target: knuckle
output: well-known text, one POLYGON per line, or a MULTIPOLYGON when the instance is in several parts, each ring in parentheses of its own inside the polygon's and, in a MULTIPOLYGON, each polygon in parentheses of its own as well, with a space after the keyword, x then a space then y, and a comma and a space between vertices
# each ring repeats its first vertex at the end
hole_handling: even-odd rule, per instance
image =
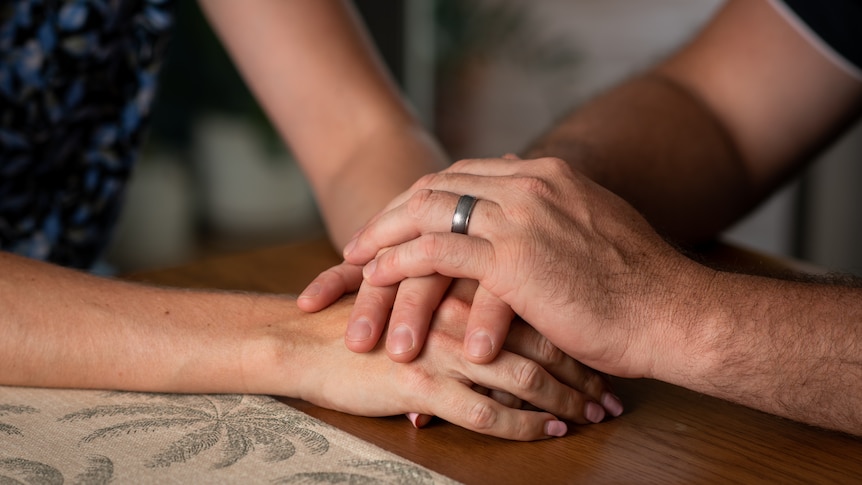
POLYGON ((546 170, 551 173, 564 173, 569 171, 571 167, 567 162, 560 158, 556 157, 545 157, 537 161, 542 165, 542 167, 546 170))
POLYGON ((520 192, 531 199, 544 199, 549 197, 555 193, 552 185, 546 180, 542 178, 534 176, 519 176, 514 179, 513 184, 519 192, 520 192))
POLYGON ((573 391, 567 391, 562 393, 557 397, 557 401, 559 408, 557 412, 561 417, 579 422, 585 423, 586 419, 584 415, 584 407, 586 402, 580 394, 573 391))
POLYGON ((546 338, 541 338, 538 344, 537 353, 539 361, 544 365, 548 367, 562 366, 569 357, 546 338))
POLYGON ((471 308, 469 303, 456 298, 445 298, 440 304, 436 312, 440 319, 446 321, 452 321, 465 322, 468 316, 471 308))
POLYGON ((426 189, 434 185, 438 178, 438 175, 435 173, 429 173, 431 174, 426 174, 420 177, 413 185, 414 188, 419 189, 426 189))
POLYGON ((437 233, 432 233, 418 239, 418 245, 417 252, 424 261, 428 262, 432 262, 436 260, 436 256, 438 251, 438 247, 440 243, 440 235, 437 233))
MULTIPOLYGON (((415 291, 404 289, 402 284, 402 288, 398 293, 396 305, 401 316, 403 317, 405 312, 412 316, 416 316, 416 311, 422 309, 425 305, 423 296, 415 291)), ((413 320, 411 317, 408 321, 413 320)))
POLYGON ((513 379, 516 386, 520 392, 532 393, 539 389, 542 384, 542 367, 534 361, 526 360, 518 365, 514 371, 513 379))
POLYGON ((356 266, 348 266, 343 264, 333 268, 323 275, 327 281, 331 281, 340 282, 346 284, 356 280, 356 273, 358 273, 356 266))
POLYGON ((583 379, 582 390, 587 394, 599 400, 606 389, 608 388, 608 382, 602 375, 587 368, 585 371, 585 376, 583 379))
POLYGON ((411 195, 406 206, 408 215, 414 219, 421 219, 427 213, 433 193, 432 189, 419 189, 411 195))
POLYGON ((355 307, 374 308, 389 307, 391 304, 387 290, 373 287, 368 287, 365 284, 363 287, 364 291, 361 291, 358 295, 355 303, 355 307))
POLYGON ((467 421, 472 428, 476 430, 488 430, 494 427, 498 420, 498 412, 487 402, 483 400, 474 404, 469 411, 467 417, 467 421))

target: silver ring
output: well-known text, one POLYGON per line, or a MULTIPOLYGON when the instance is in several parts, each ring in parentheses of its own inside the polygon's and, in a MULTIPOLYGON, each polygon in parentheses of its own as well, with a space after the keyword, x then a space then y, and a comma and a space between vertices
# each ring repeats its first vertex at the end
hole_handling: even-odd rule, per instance
POLYGON ((477 198, 470 195, 462 195, 459 199, 452 219, 451 232, 461 234, 467 234, 470 216, 477 201, 477 198))

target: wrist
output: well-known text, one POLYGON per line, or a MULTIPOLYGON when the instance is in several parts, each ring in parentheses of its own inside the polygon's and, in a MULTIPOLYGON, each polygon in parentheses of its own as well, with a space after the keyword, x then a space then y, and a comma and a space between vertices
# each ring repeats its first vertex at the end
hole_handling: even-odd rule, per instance
POLYGON ((655 326, 644 325, 649 333, 642 341, 646 343, 642 350, 646 356, 644 376, 683 386, 687 386, 703 377, 716 362, 715 343, 719 337, 717 333, 724 327, 720 324, 727 319, 721 304, 725 274, 694 262, 684 257, 685 262, 674 270, 675 277, 667 284, 663 304, 659 305, 660 309, 654 317, 655 326))
POLYGON ((318 392, 328 373, 338 363, 327 360, 332 350, 348 352, 343 343, 343 334, 351 307, 351 299, 345 298, 318 312, 309 313, 299 310, 295 301, 274 297, 278 302, 280 309, 273 319, 254 324, 253 336, 246 338, 241 352, 242 368, 242 381, 246 384, 247 392, 259 394, 272 394, 298 398, 307 400, 318 392))

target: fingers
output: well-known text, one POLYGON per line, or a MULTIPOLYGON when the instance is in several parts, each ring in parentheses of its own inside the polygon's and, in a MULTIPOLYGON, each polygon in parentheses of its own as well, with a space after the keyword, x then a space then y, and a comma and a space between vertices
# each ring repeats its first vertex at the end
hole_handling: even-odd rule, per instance
POLYGON ((470 364, 466 373, 468 378, 486 387, 510 393, 520 399, 561 418, 581 424, 601 422, 605 417, 604 409, 588 395, 557 380, 538 363, 504 350, 492 363, 481 365, 470 364))
MULTIPOLYGON (((380 226, 380 219, 399 208, 418 208, 422 215, 422 199, 427 197, 427 193, 447 192, 456 199, 465 194, 473 195, 481 200, 497 200, 497 195, 507 195, 512 185, 506 181, 511 177, 520 175, 528 168, 543 161, 525 161, 513 154, 506 154, 502 158, 462 160, 455 163, 441 172, 425 175, 408 190, 398 195, 379 213, 373 217, 345 247, 344 258, 356 264, 363 264, 370 260, 378 249, 390 246, 396 243, 378 245, 371 249, 362 244, 360 236, 370 228, 380 226)), ((420 233, 449 231, 451 227, 451 219, 454 212, 455 202, 450 205, 443 205, 443 217, 418 217, 413 220, 421 224, 420 233)), ((404 225, 410 219, 401 219, 398 227, 407 230, 416 230, 416 224, 404 225)), ((415 237, 419 234, 414 232, 412 236, 401 236, 398 242, 415 237)), ((564 162, 557 160, 556 166, 564 162)), ((385 235, 389 231, 382 231, 385 235)))
POLYGON ((587 403, 592 402, 601 406, 606 414, 616 417, 622 414, 623 410, 622 402, 614 393, 606 377, 602 374, 570 357, 552 344, 538 332, 522 321, 516 320, 512 324, 504 345, 505 349, 538 363, 555 378, 562 383, 584 394, 586 398, 584 415, 589 421, 600 420, 598 411, 587 403))
MULTIPOLYGON (((379 215, 345 246, 344 254, 345 260, 354 264, 365 264, 376 256, 379 250, 402 243, 428 233, 451 233, 453 216, 460 196, 458 193, 425 189, 416 191, 403 203, 379 215)), ((454 187, 479 198, 471 213, 468 235, 489 239, 502 227, 507 227, 506 218, 499 205, 490 198, 489 183, 475 176, 459 176, 454 187)))
POLYGON ((407 279, 399 285, 389 321, 390 322, 386 344, 387 352, 392 360, 403 363, 411 361, 419 354, 426 339, 432 316, 438 306, 450 283, 450 278, 438 275, 407 279))
POLYGON ((363 275, 367 283, 377 286, 385 286, 394 284, 408 277, 427 276, 436 273, 455 278, 465 278, 477 280, 481 283, 492 275, 494 258, 493 246, 487 240, 450 233, 435 233, 425 235, 392 248, 364 266, 363 275))
POLYGON ((434 415, 452 423, 477 432, 508 439, 523 441, 529 441, 564 436, 567 431, 567 426, 550 413, 509 408, 491 398, 473 391, 465 384, 449 379, 437 393, 448 398, 434 400, 435 406, 434 415))
POLYGON ((454 163, 444 170, 443 173, 481 175, 486 177, 493 176, 497 177, 515 175, 521 171, 523 164, 519 163, 522 159, 516 155, 510 153, 498 158, 463 159, 454 163))
POLYGON ((394 286, 380 287, 362 283, 357 294, 352 311, 349 317, 345 337, 345 345, 353 352, 369 352, 376 346, 389 318, 389 314, 395 300, 398 287, 394 286))
POLYGON ((308 312, 315 312, 327 307, 345 294, 353 292, 359 288, 362 281, 362 267, 343 262, 319 274, 303 291, 297 298, 297 306, 302 310, 308 312))
MULTIPOLYGON (((419 190, 445 184, 454 176, 472 175, 489 176, 505 176, 517 174, 521 169, 521 165, 510 162, 522 160, 516 155, 508 154, 499 159, 467 159, 456 162, 440 172, 428 174, 420 178, 411 188, 395 197, 381 212, 386 212, 404 203, 419 190)), ((366 226, 373 222, 376 218, 372 218, 366 226)), ((468 191, 463 193, 472 193, 468 191)))
POLYGON ((480 364, 492 361, 501 350, 509 329, 509 325, 514 317, 514 313, 509 306, 490 293, 484 287, 479 286, 475 294, 466 329, 464 346, 465 354, 470 361, 480 364))

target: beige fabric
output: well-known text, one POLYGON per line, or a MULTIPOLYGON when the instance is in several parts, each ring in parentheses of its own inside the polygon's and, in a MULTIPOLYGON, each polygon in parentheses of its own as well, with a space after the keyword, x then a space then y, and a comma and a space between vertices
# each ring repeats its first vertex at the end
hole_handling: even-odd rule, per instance
POLYGON ((177 395, 0 387, 0 483, 95 484, 108 483, 283 483, 288 484, 345 483, 354 484, 375 483, 434 484, 455 482, 348 434, 269 397, 246 395, 177 395))

